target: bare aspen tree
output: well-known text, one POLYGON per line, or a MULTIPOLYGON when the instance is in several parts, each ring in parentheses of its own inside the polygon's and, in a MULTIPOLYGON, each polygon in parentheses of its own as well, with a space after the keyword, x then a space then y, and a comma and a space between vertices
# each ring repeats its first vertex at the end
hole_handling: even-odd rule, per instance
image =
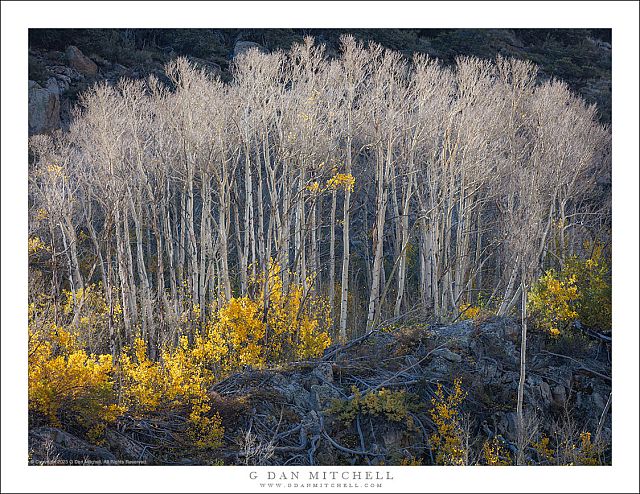
MULTIPOLYGON (((336 95, 340 95, 340 110, 337 110, 338 122, 342 123, 341 132, 344 133, 345 142, 344 157, 346 174, 352 174, 354 170, 353 162, 355 158, 354 139, 359 126, 357 109, 358 97, 367 74, 366 75, 368 57, 366 52, 359 43, 358 45, 352 36, 341 37, 342 49, 342 55, 339 66, 335 67, 340 72, 332 78, 333 84, 337 84, 336 95)), ((351 190, 347 187, 344 194, 342 227, 343 231, 342 247, 343 251, 341 274, 341 283, 339 333, 342 339, 346 339, 346 333, 349 287, 350 235, 351 190)))
POLYGON ((381 46, 372 46, 373 67, 369 92, 369 117, 371 122, 368 131, 375 158, 376 210, 373 240, 373 249, 372 284, 370 292, 367 322, 367 330, 370 331, 381 310, 381 285, 384 268, 383 263, 385 218, 388 204, 388 189, 391 177, 393 156, 399 137, 398 129, 406 86, 403 88, 403 79, 406 73, 406 66, 397 53, 382 50, 381 46))
POLYGON ((521 321, 521 340, 520 363, 519 380, 517 392, 517 408, 516 412, 517 416, 517 452, 516 465, 526 465, 524 452, 527 445, 525 438, 525 428, 523 407, 524 397, 524 390, 526 379, 526 359, 527 337, 527 325, 526 302, 527 284, 525 271, 523 268, 521 276, 521 290, 522 298, 521 321))
POLYGON ((348 36, 342 38, 339 55, 331 59, 309 38, 286 52, 263 53, 254 49, 234 57, 229 84, 181 58, 167 65, 168 85, 154 79, 97 85, 83 94, 68 133, 31 139, 30 218, 41 208, 47 214, 29 232, 46 239, 56 260, 51 271, 52 293, 71 297, 76 323, 86 296, 83 288, 99 283, 110 315, 103 343, 113 355, 142 335, 154 357, 163 345, 175 343, 183 330, 190 336, 234 296, 256 296, 252 280, 262 279, 264 320, 269 310, 269 278, 277 264, 285 294, 291 282, 328 296, 338 338, 347 339, 347 324, 370 331, 388 318, 400 321, 417 307, 426 318, 456 318, 462 304, 489 298, 501 315, 519 312, 523 318, 522 372, 525 376, 527 286, 547 267, 557 266, 610 223, 610 208, 604 203, 597 182, 610 174, 610 131, 597 123, 596 111, 557 81, 537 82, 536 68, 528 62, 502 59, 492 62, 462 57, 449 67, 421 55, 409 62, 399 54, 374 45, 365 46, 348 36))

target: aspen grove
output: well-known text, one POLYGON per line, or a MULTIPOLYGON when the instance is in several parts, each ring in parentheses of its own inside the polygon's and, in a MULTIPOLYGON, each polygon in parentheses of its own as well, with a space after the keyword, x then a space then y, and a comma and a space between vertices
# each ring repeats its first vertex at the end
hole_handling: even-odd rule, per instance
POLYGON ((30 138, 29 202, 30 302, 45 294, 55 301, 51 321, 79 329, 84 348, 116 358, 143 342, 152 361, 169 348, 196 341, 208 332, 249 356, 237 365, 316 356, 329 345, 419 315, 443 321, 460 317, 461 307, 490 306, 500 315, 520 313, 530 283, 595 242, 608 243, 611 218, 599 178, 610 176, 610 131, 598 122, 595 108, 570 92, 564 82, 540 79, 535 66, 519 60, 459 58, 453 67, 419 54, 410 60, 374 44, 364 45, 344 36, 339 57, 330 58, 310 39, 286 52, 263 53, 253 49, 234 58, 231 83, 225 83, 180 57, 166 66, 167 80, 121 81, 115 86, 99 84, 83 94, 68 132, 30 138), (234 324, 244 324, 245 337, 254 343, 272 341, 288 320, 299 333, 259 356, 255 347, 234 347, 234 324))

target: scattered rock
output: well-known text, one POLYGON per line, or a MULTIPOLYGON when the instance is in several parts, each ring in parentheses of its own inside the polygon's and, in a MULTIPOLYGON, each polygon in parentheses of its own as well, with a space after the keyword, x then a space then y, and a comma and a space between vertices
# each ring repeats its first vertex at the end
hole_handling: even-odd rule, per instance
POLYGON ((65 53, 70 66, 82 74, 92 77, 97 75, 98 68, 95 62, 81 52, 80 49, 72 45, 67 48, 65 53))
POLYGON ((34 81, 29 81, 28 102, 28 117, 29 135, 48 133, 60 127, 60 89, 55 78, 50 78, 47 82, 46 87, 42 87, 34 81))
POLYGON ((550 387, 546 382, 542 381, 539 386, 540 393, 544 404, 545 406, 549 406, 551 403, 553 399, 552 393, 550 387))
POLYGON ((594 408, 597 410, 604 410, 606 403, 605 399, 598 393, 593 393, 591 396, 591 400, 594 408))
POLYGON ((253 48, 257 48, 260 51, 265 52, 266 50, 259 44, 254 42, 246 41, 237 41, 234 46, 233 55, 234 58, 240 54, 245 52, 253 48))
POLYGON ((561 385, 557 385, 551 391, 554 403, 559 407, 563 407, 567 400, 567 396, 565 387, 561 385))
POLYGON ((332 383, 334 378, 333 375, 333 367, 331 363, 324 362, 319 364, 315 367, 313 371, 313 375, 317 377, 321 382, 332 383))
POLYGON ((320 411, 327 409, 331 404, 332 400, 339 398, 340 396, 336 389, 331 386, 327 384, 321 385, 312 385, 311 390, 313 401, 313 408, 320 411))
POLYGON ((53 50, 54 51, 49 51, 46 55, 46 56, 50 61, 60 63, 64 63, 66 59, 66 56, 64 52, 53 50))
POLYGON ((116 456, 106 449, 89 443, 69 433, 56 428, 48 427, 40 427, 29 431, 28 441, 31 464, 50 464, 69 465, 89 463, 106 464, 112 464, 116 462, 116 456))
POLYGON ((481 376, 488 380, 494 379, 498 376, 499 368, 497 361, 488 357, 483 357, 477 361, 476 368, 481 376))
POLYGON ((433 357, 441 357, 445 359, 450 362, 459 363, 462 361, 462 357, 458 354, 453 352, 447 348, 441 348, 433 352, 433 357))
POLYGON ((95 62, 98 66, 106 68, 110 68, 112 64, 101 56, 94 54, 92 54, 88 57, 95 62))
POLYGON ((515 440, 517 435, 517 416, 515 412, 496 412, 497 424, 497 429, 498 433, 502 435, 506 438, 511 440, 515 440))

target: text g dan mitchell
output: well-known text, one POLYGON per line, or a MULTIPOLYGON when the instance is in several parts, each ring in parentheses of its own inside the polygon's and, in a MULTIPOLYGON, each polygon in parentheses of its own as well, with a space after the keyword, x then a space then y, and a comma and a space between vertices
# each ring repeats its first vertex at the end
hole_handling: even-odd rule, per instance
POLYGON ((393 474, 389 471, 310 471, 306 472, 294 471, 279 472, 273 471, 260 472, 254 471, 249 472, 249 478, 253 480, 331 480, 393 480, 393 474))

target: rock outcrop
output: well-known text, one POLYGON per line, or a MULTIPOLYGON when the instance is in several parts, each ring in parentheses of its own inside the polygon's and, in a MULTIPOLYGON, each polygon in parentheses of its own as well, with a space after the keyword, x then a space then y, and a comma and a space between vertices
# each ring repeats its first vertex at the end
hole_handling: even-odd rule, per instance
MULTIPOLYGON (((513 453, 516 442, 516 400, 519 377, 520 325, 511 319, 495 318, 481 323, 466 321, 448 326, 413 325, 390 331, 377 331, 346 344, 330 347, 321 359, 287 364, 273 369, 246 369, 219 382, 210 390, 212 409, 220 414, 225 431, 225 443, 214 455, 188 451, 181 442, 171 443, 182 422, 161 415, 145 422, 126 416, 106 432, 106 449, 120 461, 133 460, 151 464, 205 464, 215 462, 228 464, 303 465, 395 464, 417 457, 427 465, 434 461, 429 444, 435 428, 430 412, 438 384, 451 391, 453 381, 459 378, 467 395, 459 412, 468 418, 468 431, 480 455, 484 440, 498 437, 513 453), (387 413, 383 404, 378 413, 362 411, 348 419, 338 411, 347 409, 352 400, 383 390, 399 399, 397 411, 387 413)), ((610 443, 611 433, 610 395, 611 391, 610 366, 606 351, 595 343, 584 342, 583 347, 569 355, 562 354, 558 343, 534 332, 530 335, 524 403, 528 427, 539 436, 556 437, 560 434, 573 434, 569 440, 580 441, 579 431, 589 431, 605 444, 610 443)), ((43 457, 43 443, 32 441, 35 459, 43 457)), ((89 447, 80 440, 71 449, 88 454, 89 447)), ((536 464, 535 450, 529 448, 526 456, 536 464)), ((99 448, 92 453, 96 457, 109 457, 99 448)), ((42 437, 40 428, 29 436, 42 437)))
POLYGON ((65 52, 69 66, 85 76, 93 77, 97 75, 98 71, 98 67, 95 62, 85 55, 84 55, 80 49, 75 46, 69 46, 65 52))
POLYGON ((116 456, 105 448, 93 445, 88 442, 60 429, 49 427, 40 427, 29 431, 28 439, 29 449, 29 463, 36 465, 102 465, 117 464, 116 456))
POLYGON ((28 113, 29 135, 47 133, 60 127, 60 90, 56 78, 50 78, 44 87, 34 81, 29 80, 28 101, 28 113))

